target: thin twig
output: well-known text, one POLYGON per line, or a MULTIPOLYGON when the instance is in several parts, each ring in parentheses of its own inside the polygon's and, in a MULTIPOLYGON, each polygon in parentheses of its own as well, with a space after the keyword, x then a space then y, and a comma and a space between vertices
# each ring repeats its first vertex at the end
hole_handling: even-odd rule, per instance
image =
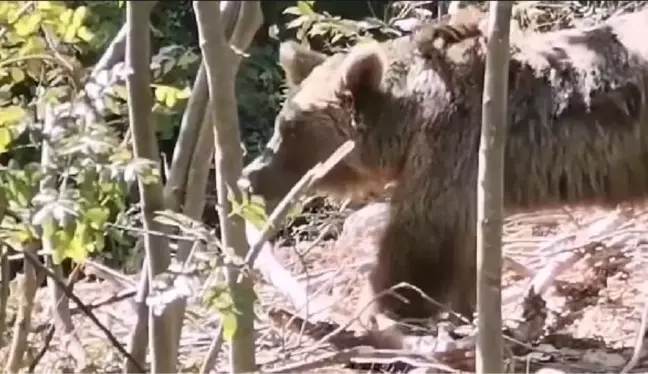
POLYGON ((223 342, 222 333, 223 335, 223 324, 220 322, 215 333, 216 335, 209 347, 207 354, 206 354, 200 369, 199 373, 207 373, 210 369, 214 367, 216 363, 216 359, 222 348, 223 342))
POLYGON ((276 207, 270 215, 257 240, 251 248, 246 257, 245 261, 248 266, 253 266, 256 259, 263 248, 265 243, 288 212, 293 202, 305 193, 320 179, 347 155, 352 151, 355 146, 354 141, 348 141, 343 144, 323 163, 319 163, 309 170, 292 188, 289 192, 276 207))
POLYGON ((648 324, 648 297, 642 310, 641 322, 640 327, 636 334, 633 352, 632 356, 626 365, 621 369, 620 373, 622 374, 627 373, 634 369, 637 365, 640 359, 643 350, 644 342, 644 338, 648 324))
MULTIPOLYGON (((92 310, 119 302, 132 297, 136 295, 136 289, 129 289, 119 293, 103 299, 95 301, 91 303, 86 305, 87 310, 92 310)), ((83 309, 78 307, 74 307, 69 311, 74 315, 83 312, 83 309)))
POLYGON ((369 363, 392 364, 400 361, 415 367, 429 368, 451 372, 458 372, 458 371, 446 365, 432 361, 421 355, 402 350, 389 350, 377 349, 366 346, 358 346, 337 352, 323 354, 313 359, 266 370, 263 372, 273 373, 302 372, 319 368, 333 364, 362 363, 369 363))
POLYGON ((54 323, 50 323, 48 329, 44 342, 43 347, 39 351, 30 364, 27 372, 35 372, 36 367, 40 362, 49 348, 51 343, 53 339, 56 328, 54 323))
POLYGON ((89 310, 86 306, 74 293, 70 291, 69 287, 61 280, 48 268, 43 265, 36 256, 29 252, 25 251, 25 259, 40 271, 41 271, 54 281, 61 289, 65 294, 69 298, 77 304, 77 305, 90 320, 102 331, 113 346, 123 355, 133 363, 141 372, 145 372, 143 366, 132 357, 115 337, 110 330, 101 323, 91 310, 89 310))

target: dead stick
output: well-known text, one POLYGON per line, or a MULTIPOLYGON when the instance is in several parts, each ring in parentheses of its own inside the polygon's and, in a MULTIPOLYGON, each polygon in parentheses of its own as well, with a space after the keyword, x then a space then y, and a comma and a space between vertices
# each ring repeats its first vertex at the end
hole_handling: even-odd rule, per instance
POLYGON ((42 264, 36 256, 29 252, 25 251, 25 258, 35 267, 46 274, 49 277, 61 288, 68 298, 75 302, 85 315, 90 318, 93 323, 103 332, 114 347, 129 360, 133 363, 140 372, 145 372, 141 364, 134 359, 124 348, 121 344, 114 336, 109 329, 104 326, 98 319, 91 310, 89 310, 81 300, 72 292, 70 290, 65 283, 56 276, 52 271, 42 264))
POLYGON ((648 326, 648 299, 647 299, 643 308, 640 327, 636 334, 636 337, 632 356, 626 365, 621 369, 620 373, 624 374, 629 372, 635 368, 641 358, 641 354, 643 349, 644 341, 644 337, 646 330, 648 326))
MULTIPOLYGON (((303 194, 318 180, 322 177, 333 167, 339 162, 354 148, 355 144, 353 141, 348 141, 343 144, 323 163, 319 163, 309 170, 282 200, 272 212, 254 245, 251 246, 245 258, 245 262, 249 267, 253 267, 257 258, 264 248, 264 245, 272 233, 274 229, 285 216, 288 212, 291 203, 303 194)), ((222 333, 218 333, 210 345, 210 349, 205 359, 201 368, 201 373, 207 372, 208 368, 207 363, 213 362, 222 344, 222 333)), ((237 282, 242 282, 242 274, 237 278, 237 282)), ((220 323, 217 331, 222 331, 222 323, 220 323)))
POLYGON ((248 266, 252 266, 272 232, 287 213, 293 201, 308 191, 316 181, 320 179, 347 155, 352 151, 355 145, 354 141, 348 141, 343 144, 323 163, 319 163, 309 170, 292 188, 277 206, 270 215, 257 240, 250 249, 245 259, 248 266))

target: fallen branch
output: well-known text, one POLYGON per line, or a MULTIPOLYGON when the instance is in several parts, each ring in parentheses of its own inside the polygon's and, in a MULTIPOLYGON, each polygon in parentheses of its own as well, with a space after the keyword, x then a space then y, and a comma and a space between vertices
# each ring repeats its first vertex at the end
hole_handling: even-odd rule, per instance
POLYGON ((306 173, 292 188, 272 212, 251 249, 246 257, 246 264, 252 266, 263 247, 266 242, 285 217, 293 203, 307 192, 314 184, 331 170, 336 165, 354 149, 355 143, 349 140, 340 146, 325 162, 317 164, 306 173))
MULTIPOLYGON (((125 290, 116 294, 93 302, 86 305, 87 310, 93 310, 105 306, 109 305, 131 298, 135 296, 137 292, 135 288, 131 289, 125 290)), ((77 307, 73 307, 70 311, 72 315, 77 314, 83 312, 82 308, 77 307)))
MULTIPOLYGON (((543 244, 541 248, 550 248, 571 238, 574 242, 565 249, 561 248, 557 251, 552 251, 553 260, 534 275, 530 281, 519 303, 522 307, 523 313, 522 323, 510 328, 516 339, 523 341, 535 341, 542 333, 542 329, 545 323, 546 313, 542 296, 554 282, 557 277, 571 267, 582 258, 583 254, 575 250, 600 242, 604 234, 611 233, 627 221, 627 217, 617 214, 598 221, 574 233, 560 237, 543 244)), ((508 299, 515 296, 508 296, 502 303, 506 303, 508 299)))
MULTIPOLYGON (((295 278, 276 260, 271 251, 270 246, 265 243, 286 216, 293 202, 297 200, 311 188, 313 184, 323 176, 352 150, 355 142, 348 141, 342 145, 323 163, 319 163, 309 170, 293 187, 272 212, 263 228, 260 232, 246 221, 246 233, 248 242, 252 242, 254 237, 254 244, 250 247, 245 259, 245 264, 250 267, 257 266, 268 281, 276 287, 284 292, 293 304, 300 307, 306 303, 307 297, 307 292, 295 278), (261 257, 261 261, 256 264, 257 257, 261 257)), ((210 345, 210 349, 201 366, 201 373, 207 372, 209 367, 208 363, 213 363, 222 345, 222 334, 217 334, 210 345)), ((222 331, 222 323, 218 326, 218 331, 222 331)), ((237 282, 242 281, 242 276, 238 276, 237 282)))
POLYGON ((28 372, 35 372, 36 367, 43 357, 49 348, 51 343, 53 339, 56 328, 54 323, 49 325, 48 330, 45 337, 43 345, 30 364, 28 368, 28 372))
POLYGON ((271 283, 288 295, 295 306, 299 309, 305 305, 307 297, 307 293, 289 272, 281 267, 271 266, 279 263, 272 254, 269 246, 264 245, 286 216, 293 203, 310 190, 312 186, 353 150, 355 143, 352 141, 348 141, 343 144, 323 163, 319 163, 309 170, 292 188, 276 207, 270 215, 262 230, 259 232, 248 223, 246 227, 248 241, 255 241, 246 257, 245 264, 251 267, 255 266, 257 259, 260 255, 263 259, 257 266, 271 283), (289 286, 284 288, 279 286, 289 286))
POLYGON ((630 359, 626 365, 621 369, 620 373, 623 374, 627 373, 633 370, 637 365, 641 357, 643 351, 645 334, 648 327, 648 299, 646 299, 645 304, 642 310, 641 322, 639 330, 636 333, 635 341, 632 355, 630 359))
POLYGON ((352 358, 362 355, 365 355, 374 351, 373 348, 365 346, 361 346, 330 353, 326 353, 313 359, 307 361, 299 362, 278 367, 264 370, 265 373, 279 373, 300 372, 304 372, 309 370, 318 369, 328 365, 337 365, 350 363, 352 358))
MULTIPOLYGON (((265 370, 263 372, 271 373, 303 372, 309 370, 318 369, 330 365, 353 364, 374 364, 391 365, 399 362, 407 364, 416 368, 424 368, 447 371, 448 372, 458 372, 458 370, 452 368, 433 359, 427 358, 421 355, 401 350, 385 350, 377 349, 367 346, 359 346, 336 352, 323 354, 313 359, 265 370)), ((463 351, 453 352, 453 356, 467 356, 463 351)))
POLYGON ((91 274, 110 282, 121 287, 128 288, 133 287, 138 283, 134 280, 118 271, 110 268, 98 262, 93 260, 87 259, 84 263, 85 267, 84 272, 87 274, 91 274))
POLYGON ((48 268, 41 263, 35 255, 25 250, 25 258, 30 265, 41 271, 48 277, 53 280, 60 289, 64 292, 65 296, 72 300, 81 310, 104 334, 114 348, 115 348, 123 355, 141 372, 145 372, 143 366, 132 357, 115 337, 109 329, 102 324, 92 311, 88 309, 84 303, 71 291, 67 285, 48 268))
MULTIPOLYGON (((28 370, 30 372, 34 372, 37 366, 40 362, 49 348, 53 339, 56 329, 56 323, 50 323, 45 337, 43 345, 30 364, 28 370)), ((81 362, 85 362, 85 353, 82 346, 79 346, 76 341, 73 341, 74 345, 72 355, 77 361, 77 363, 81 362)), ((75 283, 79 280, 79 266, 78 264, 68 278, 67 286, 71 291, 75 283)), ((72 310, 68 310, 70 318, 72 314, 72 310)), ((79 339, 75 334, 74 338, 79 339)))

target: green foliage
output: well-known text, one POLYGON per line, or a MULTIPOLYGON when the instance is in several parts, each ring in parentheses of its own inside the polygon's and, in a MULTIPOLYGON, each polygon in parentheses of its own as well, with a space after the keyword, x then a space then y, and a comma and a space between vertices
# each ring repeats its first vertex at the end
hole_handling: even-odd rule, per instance
POLYGON ((245 160, 247 162, 256 156, 270 137, 273 131, 274 119, 283 100, 283 73, 277 63, 278 57, 276 45, 269 44, 261 47, 254 46, 249 49, 250 57, 243 60, 236 79, 237 105, 242 136, 246 151, 245 160))
POLYGON ((335 45, 345 37, 347 44, 355 43, 369 37, 360 26, 358 22, 343 19, 338 16, 332 16, 326 12, 319 14, 313 9, 314 1, 297 1, 296 6, 288 7, 284 10, 284 14, 296 16, 284 26, 288 29, 296 29, 296 35, 297 39, 303 41, 313 37, 321 37, 324 41, 329 50, 336 51, 335 45))
MULTIPOLYGON (((19 136, 25 129, 23 118, 25 118, 26 114, 25 110, 16 105, 10 105, 0 109, 0 154, 4 153, 11 142, 19 136)), ((12 75, 22 78, 21 74, 23 74, 22 70, 18 69, 12 69, 16 71, 12 75)))
POLYGON ((200 58, 194 49, 176 45, 170 45, 161 48, 152 58, 151 67, 153 75, 154 102, 153 111, 158 125, 157 129, 161 138, 165 140, 174 139, 174 135, 180 126, 181 117, 191 92, 192 78, 200 58))
MULTIPOLYGON (((81 260, 105 247, 111 219, 122 217, 125 210, 126 187, 137 175, 146 183, 159 178, 159 170, 150 163, 133 159, 131 152, 122 141, 120 132, 97 117, 80 96, 85 79, 85 73, 77 56, 79 52, 90 48, 95 35, 86 24, 89 9, 83 5, 71 9, 59 1, 27 2, 8 1, 0 3, 0 19, 5 25, 0 34, 0 93, 0 154, 4 153, 10 160, 0 171, 0 193, 8 199, 7 213, 0 225, 0 239, 19 251, 25 242, 39 239, 51 240, 54 261, 59 262, 66 258, 81 260), (50 150, 47 163, 42 165, 34 160, 46 142, 50 150), (16 154, 23 147, 31 148, 31 161, 23 162, 16 154), (44 120, 51 124, 51 129, 44 128, 44 120), (25 93, 16 96, 16 91, 25 93), (31 88, 25 92, 24 86, 31 88)), ((169 95, 181 99, 183 95, 167 88, 164 103, 170 103, 169 95)))
POLYGON ((266 224, 268 217, 265 208, 265 204, 262 198, 255 195, 251 196, 243 195, 241 203, 239 203, 233 199, 233 195, 230 190, 228 194, 228 199, 231 205, 231 209, 230 216, 236 215, 240 216, 260 230, 266 224))
POLYGON ((223 337, 229 342, 237 329, 237 314, 239 314, 238 310, 236 309, 231 295, 231 291, 227 285, 223 284, 219 284, 208 289, 203 298, 204 303, 211 308, 219 312, 223 329, 223 337))
POLYGON ((399 3, 411 3, 409 2, 393 2, 385 10, 385 15, 379 19, 375 14, 360 21, 343 18, 325 11, 319 12, 315 11, 315 1, 296 1, 296 5, 284 9, 283 13, 294 17, 284 27, 289 30, 295 30, 297 39, 306 44, 316 41, 323 51, 334 52, 342 51, 352 45, 371 40, 389 38, 402 35, 402 31, 394 26, 395 22, 403 17, 414 8, 421 5, 406 5, 406 10, 392 14, 395 8, 403 5, 399 3))
POLYGON ((120 1, 109 0, 111 1, 90 1, 80 2, 79 6, 86 7, 88 10, 87 21, 94 33, 94 39, 88 43, 90 48, 88 52, 95 56, 103 52, 105 47, 117 34, 125 19, 124 5, 120 5, 120 1))

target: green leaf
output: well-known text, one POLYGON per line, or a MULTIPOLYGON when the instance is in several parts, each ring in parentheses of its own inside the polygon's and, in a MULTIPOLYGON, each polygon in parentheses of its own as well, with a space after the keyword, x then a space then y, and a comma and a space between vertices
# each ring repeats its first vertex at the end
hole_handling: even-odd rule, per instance
POLYGON ((301 14, 301 13, 300 9, 296 6, 292 6, 284 9, 282 13, 284 14, 291 15, 300 16, 301 14))
POLYGON ((166 96, 165 101, 165 105, 169 108, 173 108, 177 102, 177 97, 174 91, 169 91, 166 96))
POLYGON ((285 25, 285 28, 288 29, 297 28, 301 26, 309 20, 309 17, 303 15, 292 20, 285 25))
POLYGON ((167 93, 169 89, 167 86, 158 85, 154 85, 155 89, 154 94, 157 102, 164 102, 167 95, 167 93))
POLYGON ((221 316, 221 320, 223 328, 223 336, 225 340, 230 341, 235 333, 237 328, 237 316, 233 313, 223 313, 221 316))
POLYGON ((71 27, 68 27, 63 35, 62 40, 67 43, 71 44, 75 42, 75 39, 78 28, 73 26, 69 26, 71 27))
POLYGON ((43 221, 41 225, 43 232, 42 234, 44 239, 50 239, 56 231, 56 227, 52 218, 51 215, 48 218, 43 221))
POLYGON ((183 67, 181 68, 186 68, 186 67, 199 59, 198 55, 194 53, 186 53, 180 57, 179 58, 177 62, 178 66, 183 67))
POLYGON ((141 171, 139 175, 140 177, 141 182, 145 185, 154 184, 159 182, 160 180, 160 174, 159 170, 155 169, 148 169, 150 170, 145 170, 141 171))
POLYGON ((235 215, 239 215, 252 224, 258 229, 262 229, 268 219, 263 198, 257 195, 254 195, 248 200, 244 194, 243 199, 240 204, 233 200, 230 194, 228 194, 228 198, 230 201, 232 208, 230 216, 235 215))
POLYGON ((309 1, 297 1, 297 7, 301 13, 301 14, 306 15, 311 15, 315 14, 309 1))
POLYGON ((20 49, 19 56, 24 56, 32 54, 38 54, 43 52, 46 48, 46 41, 42 38, 38 36, 34 35, 26 40, 20 49))
POLYGON ((67 25, 70 24, 73 14, 73 9, 68 9, 59 15, 59 19, 63 25, 67 25))
POLYGON ((15 67, 10 67, 9 70, 11 76, 14 83, 18 83, 22 82, 25 78, 25 74, 23 70, 19 68, 15 67))
POLYGON ((184 89, 180 90, 177 91, 176 96, 179 99, 186 99, 190 97, 191 93, 191 88, 189 87, 185 87, 184 89))
POLYGON ((85 42, 89 42, 94 38, 94 34, 86 27, 82 26, 77 29, 77 31, 76 36, 85 42))
POLYGON ((114 95, 118 98, 123 99, 121 100, 127 101, 128 95, 127 90, 125 85, 121 84, 117 85, 111 86, 111 90, 114 95))
POLYGON ((15 24, 16 32, 17 36, 25 37, 34 33, 38 28, 42 19, 41 13, 32 13, 22 18, 15 24))
POLYGON ((17 248, 21 247, 22 244, 35 238, 35 234, 31 226, 25 223, 19 223, 11 226, 10 234, 7 241, 12 247, 17 248))
POLYGON ((64 229, 60 229, 55 232, 51 239, 53 244, 52 261, 56 264, 60 264, 64 259, 64 249, 68 247, 71 240, 70 234, 64 229))
POLYGON ((77 262, 81 262, 87 259, 89 251, 87 247, 88 242, 87 231, 87 226, 83 224, 77 224, 75 232, 66 249, 64 258, 69 258, 77 262))
POLYGON ((85 217, 88 223, 92 229, 97 230, 102 230, 108 218, 109 212, 108 208, 100 207, 94 207, 89 209, 85 213, 85 217))
POLYGON ((224 290, 216 291, 211 295, 211 297, 209 301, 209 305, 213 308, 220 311, 224 311, 233 307, 233 302, 232 297, 228 289, 224 290))
POLYGON ((0 154, 1 154, 7 151, 7 148, 9 144, 10 144, 12 140, 12 136, 11 132, 8 128, 4 127, 0 127, 0 154))
POLYGON ((35 4, 37 4, 37 8, 40 10, 51 10, 53 7, 51 2, 49 1, 39 1, 35 4))
POLYGON ((18 175, 14 174, 8 179, 7 184, 7 191, 12 195, 12 200, 22 207, 27 207, 31 200, 30 196, 32 192, 30 186, 24 179, 24 175, 18 175))
POLYGON ((75 28, 79 28, 82 25, 87 13, 87 7, 83 6, 80 6, 74 10, 74 13, 71 20, 71 25, 75 27, 75 28))
POLYGON ((7 127, 14 124, 19 121, 23 119, 26 113, 26 112, 23 108, 13 105, 15 106, 11 106, 0 108, 0 127, 7 127))
POLYGON ((105 243, 105 237, 103 232, 95 232, 94 237, 94 250, 98 251, 102 251, 104 249, 105 243))

